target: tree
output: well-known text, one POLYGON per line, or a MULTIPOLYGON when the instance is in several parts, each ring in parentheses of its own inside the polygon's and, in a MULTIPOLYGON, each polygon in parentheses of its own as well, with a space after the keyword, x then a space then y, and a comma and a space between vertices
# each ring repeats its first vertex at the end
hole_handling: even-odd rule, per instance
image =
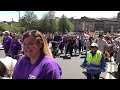
POLYGON ((5 31, 5 24, 1 22, 0 23, 0 31, 3 31, 1 32, 5 31))
POLYGON ((47 33, 47 32, 51 33, 56 32, 58 27, 57 24, 55 14, 55 12, 51 11, 49 11, 49 12, 45 14, 41 20, 41 30, 42 28, 44 32, 47 33))
POLYGON ((17 23, 13 23, 9 25, 2 22, 0 22, 0 31, 4 32, 2 31, 8 31, 18 33, 22 33, 26 30, 25 29, 24 27, 19 27, 19 24, 17 23))
POLYGON ((27 29, 25 30, 33 29, 33 28, 35 24, 36 19, 37 21, 37 15, 33 13, 35 12, 31 11, 26 11, 24 15, 20 20, 20 26, 25 27, 27 29))
POLYGON ((70 22, 66 16, 62 15, 62 16, 59 21, 58 28, 59 26, 59 31, 63 33, 64 34, 68 32, 70 32, 74 30, 74 25, 70 22))

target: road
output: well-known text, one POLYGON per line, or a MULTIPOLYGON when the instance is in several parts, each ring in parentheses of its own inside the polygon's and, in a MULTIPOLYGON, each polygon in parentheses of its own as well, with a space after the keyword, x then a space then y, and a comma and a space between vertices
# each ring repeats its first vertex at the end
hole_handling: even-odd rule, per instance
MULTIPOLYGON (((73 57, 70 59, 56 58, 57 62, 59 63, 61 67, 63 72, 62 79, 86 79, 86 69, 81 68, 80 65, 83 63, 84 59, 85 58, 80 58, 81 56, 82 55, 75 57, 73 57)), ((109 62, 107 63, 107 67, 108 67, 106 72, 102 73, 104 72, 101 73, 100 78, 101 79, 116 79, 117 75, 116 77, 117 66, 115 62, 113 61, 114 62, 109 62)))
MULTIPOLYGON (((80 66, 84 60, 84 58, 81 58, 81 55, 77 56, 75 56, 70 59, 65 59, 58 57, 60 58, 55 58, 57 62, 58 62, 62 69, 62 74, 63 72, 62 76, 62 79, 86 79, 86 74, 85 76, 86 72, 86 69, 82 69, 80 66)), ((116 79, 116 72, 117 74, 116 70, 117 72, 117 66, 115 62, 108 62, 107 64, 107 68, 108 67, 106 72, 102 73, 101 72, 100 79, 116 79)), ((4 58, 5 57, 4 52, 3 50, 0 50, 0 58, 4 58)), ((62 54, 61 57, 63 56, 62 54)))

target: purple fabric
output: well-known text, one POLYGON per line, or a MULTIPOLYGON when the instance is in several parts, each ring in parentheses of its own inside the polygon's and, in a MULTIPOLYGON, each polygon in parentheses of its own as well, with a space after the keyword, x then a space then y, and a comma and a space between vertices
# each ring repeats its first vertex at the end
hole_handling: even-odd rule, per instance
POLYGON ((54 41, 58 41, 58 42, 62 40, 62 37, 60 36, 55 36, 54 39, 54 41))
POLYGON ((67 42, 67 38, 65 37, 63 37, 63 44, 65 45, 67 42))
POLYGON ((13 79, 60 79, 62 74, 62 71, 60 67, 56 61, 52 58, 50 56, 42 55, 37 61, 35 64, 31 64, 30 61, 30 59, 29 58, 25 58, 22 56, 20 57, 15 67, 13 75, 13 79))
POLYGON ((15 41, 12 40, 10 44, 11 52, 12 57, 13 56, 18 54, 18 50, 22 50, 22 45, 20 44, 22 44, 19 40, 15 41))
POLYGON ((4 38, 3 39, 3 47, 6 55, 8 52, 10 47, 10 43, 12 39, 13 38, 9 36, 4 38))

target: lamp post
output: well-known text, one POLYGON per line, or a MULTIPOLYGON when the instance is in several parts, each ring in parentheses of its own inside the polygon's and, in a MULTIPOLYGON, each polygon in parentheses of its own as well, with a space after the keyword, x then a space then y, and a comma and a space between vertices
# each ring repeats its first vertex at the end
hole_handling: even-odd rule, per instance
POLYGON ((18 19, 19 26, 19 30, 20 28, 20 11, 16 11, 19 13, 19 21, 18 19))
POLYGON ((19 27, 20 25, 20 11, 18 11, 19 13, 19 27))
POLYGON ((19 27, 20 25, 20 11, 16 11, 19 12, 19 18, 18 23, 19 21, 19 27))

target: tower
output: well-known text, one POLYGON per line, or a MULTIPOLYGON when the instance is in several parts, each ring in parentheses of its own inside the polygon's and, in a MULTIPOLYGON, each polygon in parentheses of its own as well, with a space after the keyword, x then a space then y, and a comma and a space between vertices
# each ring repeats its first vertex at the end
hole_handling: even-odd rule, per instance
POLYGON ((13 19, 12 17, 12 21, 13 23, 13 19))
POLYGON ((120 23, 120 11, 117 15, 117 19, 120 23))

